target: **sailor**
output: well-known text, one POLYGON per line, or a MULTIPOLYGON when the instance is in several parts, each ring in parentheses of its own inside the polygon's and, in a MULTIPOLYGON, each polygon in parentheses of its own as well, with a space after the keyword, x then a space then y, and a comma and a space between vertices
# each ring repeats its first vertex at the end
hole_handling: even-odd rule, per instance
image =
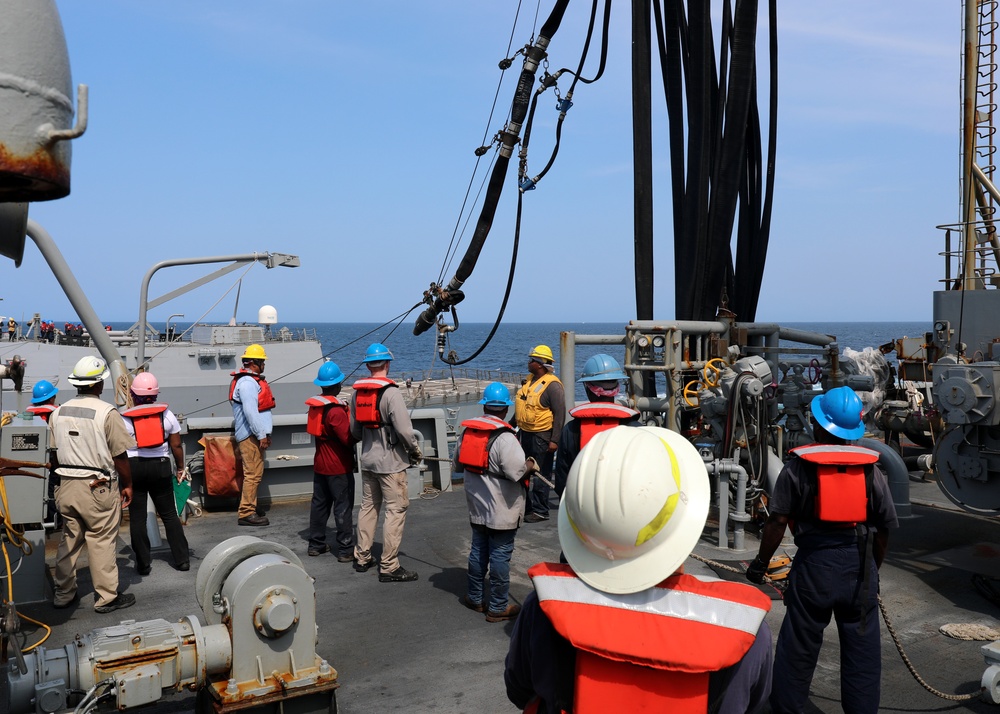
POLYGON ((264 467, 264 453, 271 443, 272 423, 271 411, 275 406, 275 401, 270 387, 263 376, 266 354, 262 346, 258 344, 250 344, 242 356, 242 369, 232 373, 229 397, 233 408, 235 437, 238 443, 243 467, 244 478, 238 512, 238 525, 243 526, 268 526, 270 520, 257 509, 257 492, 263 477, 264 467))
POLYGON ((864 436, 863 401, 848 387, 839 387, 814 398, 811 403, 813 435, 817 444, 797 448, 780 473, 769 504, 770 513, 763 529, 759 553, 745 574, 751 582, 762 583, 770 560, 790 523, 797 548, 784 598, 786 613, 776 644, 774 680, 782 685, 772 692, 770 703, 774 712, 802 712, 806 703, 824 632, 833 614, 837 622, 841 655, 840 668, 842 705, 845 712, 874 714, 879 708, 881 663, 879 622, 877 613, 878 569, 886 554, 889 529, 899 526, 886 479, 875 464, 879 452, 848 444, 864 436))
POLYGON ((520 610, 520 605, 508 603, 510 561, 514 547, 514 542, 524 509, 524 490, 520 483, 528 469, 535 466, 534 461, 527 461, 512 428, 505 420, 509 407, 513 405, 507 386, 495 381, 487 386, 479 403, 483 406, 483 416, 464 421, 453 459, 454 471, 464 474, 464 488, 468 505, 472 537, 468 566, 467 594, 463 598, 463 604, 477 612, 485 612, 488 623, 515 619, 520 610), (484 583, 488 572, 490 585, 488 603, 484 601, 484 583))
MULTIPOLYGON (((539 466, 539 475, 547 480, 551 479, 554 455, 558 447, 565 419, 565 401, 563 385, 554 373, 552 348, 542 344, 537 346, 530 352, 528 365, 529 377, 518 391, 515 403, 515 417, 519 440, 527 456, 535 459, 539 466)), ((530 492, 524 521, 531 524, 549 519, 549 485, 541 479, 534 479, 530 492)))
POLYGON ((16 331, 18 324, 11 316, 8 321, 7 328, 9 339, 9 341, 13 342, 15 338, 16 331))
POLYGON ((771 679, 771 635, 765 620, 771 599, 747 585, 683 574, 683 563, 700 539, 709 508, 710 488, 705 466, 694 447, 678 433, 657 427, 632 428, 620 426, 596 435, 579 455, 571 469, 558 517, 559 541, 568 564, 539 563, 528 570, 534 586, 513 629, 504 671, 508 699, 525 711, 544 712, 605 711, 715 711, 729 713, 754 711, 767 700, 771 679))
POLYGON ((63 520, 62 536, 57 551, 54 576, 54 608, 70 607, 78 598, 76 563, 82 549, 87 546, 89 564, 96 597, 95 612, 106 613, 133 606, 136 596, 118 591, 119 579, 115 547, 123 507, 128 507, 133 497, 127 450, 136 448, 135 440, 129 435, 114 406, 100 399, 104 382, 110 373, 106 362, 99 357, 87 356, 78 361, 68 379, 77 389, 77 396, 56 409, 49 418, 51 469, 60 476, 61 482, 56 492, 56 503, 63 520))
POLYGON ((332 509, 336 526, 337 561, 343 563, 353 562, 355 543, 353 517, 355 494, 355 441, 350 433, 350 418, 347 404, 338 398, 345 375, 336 363, 328 361, 320 366, 314 384, 321 387, 322 393, 305 401, 308 407, 307 430, 315 438, 313 493, 310 510, 308 556, 318 556, 331 550, 326 540, 327 523, 332 509))
POLYGON ((554 472, 555 491, 558 497, 562 496, 569 470, 580 451, 596 434, 619 425, 635 422, 640 413, 615 401, 620 389, 620 381, 627 378, 620 365, 611 355, 597 354, 588 359, 584 366, 583 373, 578 381, 583 384, 589 401, 573 408, 568 413, 574 418, 567 422, 563 429, 559 444, 554 472))
POLYGON ((28 412, 43 419, 47 423, 51 413, 56 409, 55 400, 59 390, 50 382, 46 380, 39 380, 34 386, 32 390, 31 406, 27 407, 28 412))
MULTIPOLYGON (((52 383, 46 380, 39 380, 34 386, 32 390, 31 406, 27 407, 26 411, 40 418, 47 423, 52 412, 57 408, 55 402, 58 390, 52 383)), ((45 518, 47 523, 52 523, 58 528, 61 524, 55 504, 55 490, 59 482, 59 477, 50 471, 48 475, 47 488, 46 514, 45 518)))
POLYGON ((156 512, 163 523, 175 569, 186 572, 190 569, 188 543, 178 516, 173 484, 175 477, 178 482, 191 478, 185 470, 180 433, 182 429, 177 418, 165 403, 157 403, 159 391, 158 381, 152 373, 140 372, 133 380, 130 389, 134 406, 122 414, 127 431, 136 439, 137 448, 128 451, 133 487, 133 500, 129 510, 131 546, 135 556, 136 570, 141 577, 151 573, 150 543, 147 531, 147 498, 151 498, 156 512))
POLYGON ((358 520, 354 569, 362 574, 373 566, 371 551, 380 510, 384 502, 386 511, 383 527, 383 546, 379 571, 379 582, 408 582, 417 580, 418 574, 403 568, 398 557, 409 501, 406 471, 408 466, 419 462, 422 456, 402 394, 394 382, 387 377, 392 356, 386 345, 374 343, 368 347, 363 361, 370 373, 370 377, 355 381, 350 411, 352 436, 362 444, 360 464, 362 472, 363 495, 358 520))

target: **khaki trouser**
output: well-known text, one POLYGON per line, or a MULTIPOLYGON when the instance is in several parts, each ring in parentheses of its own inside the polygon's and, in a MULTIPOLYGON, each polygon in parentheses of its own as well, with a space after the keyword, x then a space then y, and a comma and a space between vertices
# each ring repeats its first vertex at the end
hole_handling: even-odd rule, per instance
POLYGON ((355 560, 360 564, 365 564, 371 561, 371 550, 381 506, 385 502, 385 515, 383 527, 383 548, 380 563, 380 572, 389 573, 399 568, 398 552, 401 542, 409 500, 406 475, 406 471, 390 474, 380 474, 363 470, 362 475, 363 488, 362 501, 358 518, 358 536, 355 551, 355 560))
POLYGON ((257 501, 257 492, 263 476, 264 468, 263 456, 259 441, 255 436, 251 436, 239 442, 239 448, 242 461, 244 478, 237 518, 243 518, 252 516, 256 513, 257 501))
POLYGON ((62 606, 71 602, 77 591, 76 564, 82 548, 86 545, 93 584, 97 597, 96 606, 107 605, 118 596, 119 575, 116 559, 116 544, 121 516, 121 500, 117 485, 104 483, 94 488, 90 488, 90 480, 63 478, 56 492, 56 505, 63 519, 62 537, 56 555, 54 604, 62 606))

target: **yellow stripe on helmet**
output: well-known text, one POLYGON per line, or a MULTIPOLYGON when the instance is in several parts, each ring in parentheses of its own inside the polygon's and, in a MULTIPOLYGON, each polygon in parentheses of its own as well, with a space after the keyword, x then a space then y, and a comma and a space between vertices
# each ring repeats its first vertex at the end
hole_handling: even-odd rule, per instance
POLYGON ((636 542, 636 546, 641 545, 654 537, 664 528, 671 518, 679 500, 681 488, 680 472, 679 463, 673 450, 667 442, 661 438, 661 442, 667 450, 671 464, 671 475, 677 487, 677 492, 668 497, 665 503, 659 512, 649 524, 640 529, 636 542))

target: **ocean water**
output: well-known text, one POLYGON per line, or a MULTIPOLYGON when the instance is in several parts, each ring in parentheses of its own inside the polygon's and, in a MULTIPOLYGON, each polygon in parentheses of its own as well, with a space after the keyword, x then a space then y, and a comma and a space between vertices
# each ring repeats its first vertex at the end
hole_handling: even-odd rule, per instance
MULTIPOLYGON (((347 373, 358 370, 368 344, 377 341, 385 343, 395 355, 390 375, 446 369, 450 367, 438 359, 435 334, 431 330, 419 336, 412 335, 412 322, 406 322, 397 327, 358 323, 335 323, 312 325, 323 346, 324 353, 347 373)), ((621 323, 504 323, 499 328, 487 348, 465 367, 513 373, 527 373, 527 354, 536 345, 545 344, 552 348, 558 366, 560 339, 560 332, 566 330, 582 334, 623 335, 625 325, 621 323)), ((884 322, 786 323, 782 326, 836 336, 842 352, 845 347, 857 350, 880 345, 900 337, 922 336, 932 325, 928 322, 884 322)), ((489 334, 492 324, 482 323, 462 323, 458 330, 449 335, 444 354, 454 349, 460 359, 465 359, 479 349, 489 334)), ((606 351, 621 361, 623 353, 622 347, 578 345, 576 349, 576 374, 580 373, 585 362, 593 354, 606 351)), ((307 325, 289 324, 293 330, 307 325)), ((582 389, 578 389, 578 398, 583 399, 582 389)))
MULTIPOLYGON (((390 376, 446 370, 451 368, 438 358, 435 331, 431 330, 419 336, 412 335, 413 321, 409 320, 397 326, 367 323, 281 323, 297 333, 303 329, 315 332, 326 356, 336 362, 351 379, 365 373, 361 363, 368 345, 376 341, 385 343, 395 355, 390 376)), ((477 370, 521 374, 527 374, 527 354, 537 344, 547 344, 553 351, 558 366, 560 333, 565 330, 583 334, 624 335, 625 323, 503 323, 481 354, 463 367, 477 370)), ((841 348, 861 349, 875 347, 900 337, 919 337, 932 328, 929 322, 854 322, 780 323, 788 327, 835 336, 841 348)), ((459 329, 448 335, 445 355, 454 350, 460 360, 468 358, 482 346, 492 327, 492 323, 461 323, 459 329)), ((585 362, 593 353, 606 352, 622 361, 623 351, 621 347, 577 345, 575 372, 580 373, 585 362)), ((112 323, 113 329, 127 329, 131 323, 112 323)), ((190 324, 176 323, 177 330, 186 329, 190 324)), ((164 329, 162 324, 152 323, 155 328, 164 329)), ((583 393, 580 387, 577 397, 582 400, 583 393)))

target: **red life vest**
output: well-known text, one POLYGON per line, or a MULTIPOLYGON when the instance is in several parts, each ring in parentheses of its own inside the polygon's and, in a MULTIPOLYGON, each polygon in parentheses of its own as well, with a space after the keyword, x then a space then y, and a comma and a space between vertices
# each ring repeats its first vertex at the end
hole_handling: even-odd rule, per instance
POLYGON ((139 448, 152 448, 162 445, 167 440, 163 420, 163 414, 168 408, 167 404, 157 403, 135 406, 123 412, 123 416, 131 421, 134 429, 136 442, 139 448))
POLYGON ((486 415, 464 421, 461 425, 465 430, 462 437, 462 443, 457 460, 465 469, 477 474, 483 474, 487 470, 489 459, 489 450, 496 438, 504 432, 513 433, 513 429, 508 423, 494 416, 486 415))
POLYGON ((307 399, 304 403, 309 407, 306 432, 317 438, 325 438, 324 419, 328 408, 335 406, 339 406, 346 409, 347 405, 340 401, 335 396, 327 395, 319 395, 307 399))
POLYGON ((560 635, 566 638, 577 651, 574 687, 574 714, 594 714, 612 711, 663 711, 704 714, 708 705, 709 674, 737 663, 753 645, 759 627, 770 608, 770 598, 754 588, 738 583, 699 579, 685 574, 671 576, 653 588, 633 594, 618 595, 603 593, 580 581, 568 564, 539 563, 528 570, 542 609, 560 635))
POLYGON ((275 407, 276 403, 271 389, 263 375, 257 374, 251 371, 242 369, 230 374, 233 378, 229 392, 229 400, 233 401, 234 394, 238 380, 243 377, 248 376, 252 378, 257 382, 260 389, 258 397, 258 412, 271 410, 275 407))
POLYGON ((870 483, 871 465, 879 461, 879 453, 873 450, 851 445, 812 444, 794 449, 790 453, 816 466, 817 486, 815 499, 814 516, 819 522, 836 523, 850 526, 867 521, 868 492, 870 483))
POLYGON ((47 423, 50 415, 57 407, 51 404, 43 404, 39 405, 34 405, 27 407, 26 411, 35 415, 43 419, 47 423))
POLYGON ((638 416, 639 412, 628 407, 612 402, 590 402, 575 407, 568 411, 570 415, 580 423, 580 445, 581 449, 597 434, 634 419, 638 416))
POLYGON ((396 386, 395 381, 382 377, 370 377, 357 380, 352 384, 355 395, 354 405, 355 409, 355 421, 367 428, 376 429, 382 427, 382 419, 379 407, 382 395, 387 388, 396 386))

